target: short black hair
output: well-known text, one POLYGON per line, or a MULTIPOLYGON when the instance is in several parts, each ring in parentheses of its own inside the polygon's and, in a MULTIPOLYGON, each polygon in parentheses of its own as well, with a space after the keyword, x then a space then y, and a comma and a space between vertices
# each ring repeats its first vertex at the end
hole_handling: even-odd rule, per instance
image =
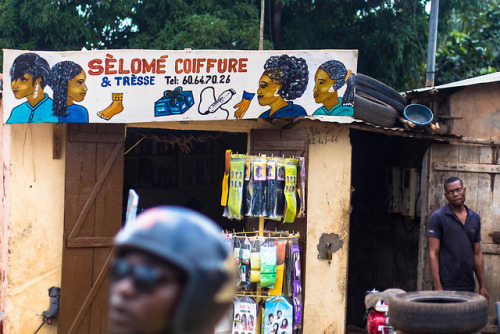
POLYGON ((50 71, 50 66, 46 60, 35 53, 25 53, 18 56, 14 61, 11 67, 10 72, 11 80, 13 81, 25 76, 26 74, 30 74, 33 79, 33 87, 35 82, 38 78, 42 78, 40 84, 42 89, 45 88, 49 79, 50 71))
POLYGON ((445 180, 444 185, 443 187, 445 188, 447 184, 454 183, 452 182, 460 181, 460 182, 463 187, 463 182, 459 177, 455 177, 453 176, 451 177, 450 177, 445 180))

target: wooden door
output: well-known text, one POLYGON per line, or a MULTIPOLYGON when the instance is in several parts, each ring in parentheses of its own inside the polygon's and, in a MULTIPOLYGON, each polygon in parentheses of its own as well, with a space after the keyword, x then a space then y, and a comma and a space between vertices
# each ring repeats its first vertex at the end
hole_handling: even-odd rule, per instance
POLYGON ((113 237, 120 229, 122 222, 124 128, 121 124, 110 125, 86 124, 68 124, 67 130, 66 153, 64 240, 62 267, 61 304, 58 325, 58 333, 77 333, 88 334, 107 333, 107 265, 111 256, 113 237))
POLYGON ((486 284, 490 297, 488 313, 489 317, 488 325, 482 332, 497 333, 495 302, 500 299, 500 245, 493 242, 492 232, 500 232, 500 151, 498 147, 433 144, 427 153, 422 174, 422 197, 423 201, 422 216, 422 221, 420 233, 419 275, 418 284, 419 290, 432 290, 432 281, 428 265, 427 226, 428 220, 432 212, 447 204, 443 188, 444 181, 451 176, 457 176, 462 179, 467 190, 466 197, 466 206, 479 213, 481 220, 482 251, 484 255, 484 265, 486 284))

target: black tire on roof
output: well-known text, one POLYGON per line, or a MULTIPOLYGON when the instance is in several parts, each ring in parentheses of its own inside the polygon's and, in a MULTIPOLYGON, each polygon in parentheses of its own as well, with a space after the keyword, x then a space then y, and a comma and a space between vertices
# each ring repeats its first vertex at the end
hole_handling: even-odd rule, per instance
POLYGON ((397 111, 392 107, 384 103, 377 101, 373 100, 369 100, 368 98, 356 94, 354 98, 354 105, 353 116, 358 119, 365 121, 372 124, 381 126, 386 127, 391 127, 395 124, 397 116, 397 111))
POLYGON ((397 110, 398 112, 402 113, 406 104, 404 105, 397 100, 394 99, 376 90, 361 84, 356 84, 356 91, 359 91, 367 94, 391 106, 397 110))
POLYGON ((361 73, 357 73, 355 79, 357 84, 373 89, 397 101, 406 107, 407 103, 406 99, 402 96, 395 90, 389 86, 373 78, 368 76, 361 73))
POLYGON ((478 294, 469 292, 447 291, 420 291, 406 293, 395 296, 389 300, 389 323, 393 328, 404 332, 419 333, 469 333, 476 332, 483 328, 486 324, 488 319, 487 302, 485 298, 478 294))

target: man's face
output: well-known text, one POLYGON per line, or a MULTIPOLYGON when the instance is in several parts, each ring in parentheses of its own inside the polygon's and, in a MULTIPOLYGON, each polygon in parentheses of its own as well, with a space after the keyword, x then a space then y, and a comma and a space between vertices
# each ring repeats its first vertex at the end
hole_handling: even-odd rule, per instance
POLYGON ((144 253, 131 251, 116 260, 114 270, 112 266, 112 282, 110 290, 109 313, 110 327, 113 334, 141 333, 148 334, 161 333, 169 327, 173 314, 182 294, 183 284, 179 278, 180 276, 179 270, 159 260, 144 253), (147 284, 136 277, 151 277, 154 276, 162 278, 150 280, 154 284, 147 284), (152 273, 156 275, 148 275, 148 269, 150 274, 152 273))
POLYGON ((444 195, 447 200, 452 207, 460 207, 465 203, 466 195, 466 189, 463 185, 461 181, 457 180, 457 181, 451 183, 445 184, 444 189, 445 187, 445 191, 444 195))

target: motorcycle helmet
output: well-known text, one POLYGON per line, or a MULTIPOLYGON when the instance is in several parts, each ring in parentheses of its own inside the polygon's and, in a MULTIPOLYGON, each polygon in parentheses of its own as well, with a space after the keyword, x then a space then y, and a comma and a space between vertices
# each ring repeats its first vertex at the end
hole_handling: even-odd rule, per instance
POLYGON ((187 277, 182 294, 171 321, 172 332, 180 334, 193 334, 204 333, 208 328, 212 328, 232 303, 234 299, 236 271, 233 257, 219 230, 214 222, 205 216, 189 209, 172 206, 163 206, 149 209, 138 215, 135 221, 125 226, 118 234, 115 239, 115 244, 118 250, 137 249, 154 255, 184 270, 187 277))

